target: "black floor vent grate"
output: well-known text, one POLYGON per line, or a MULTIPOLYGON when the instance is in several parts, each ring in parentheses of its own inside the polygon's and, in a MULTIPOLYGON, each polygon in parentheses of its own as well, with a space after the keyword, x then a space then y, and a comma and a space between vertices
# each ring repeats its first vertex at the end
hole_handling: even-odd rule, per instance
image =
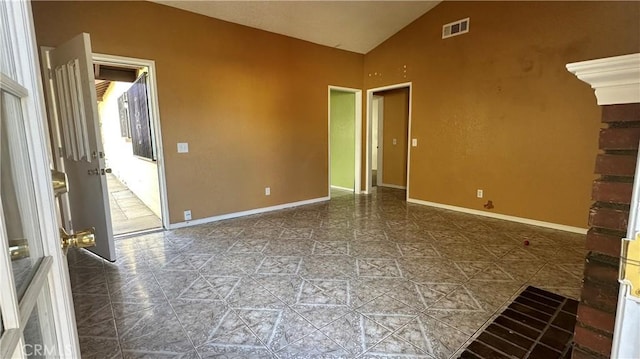
POLYGON ((472 342, 459 357, 465 359, 484 359, 519 358, 536 359, 571 358, 572 342, 578 304, 576 300, 564 297, 535 287, 529 286, 472 342))

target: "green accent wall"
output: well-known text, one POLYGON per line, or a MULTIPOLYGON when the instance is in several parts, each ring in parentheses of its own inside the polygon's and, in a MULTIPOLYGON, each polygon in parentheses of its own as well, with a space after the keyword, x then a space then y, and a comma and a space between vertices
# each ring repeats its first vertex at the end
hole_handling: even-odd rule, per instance
POLYGON ((330 94, 330 149, 331 185, 350 189, 354 189, 355 173, 355 94, 353 93, 332 90, 330 94))

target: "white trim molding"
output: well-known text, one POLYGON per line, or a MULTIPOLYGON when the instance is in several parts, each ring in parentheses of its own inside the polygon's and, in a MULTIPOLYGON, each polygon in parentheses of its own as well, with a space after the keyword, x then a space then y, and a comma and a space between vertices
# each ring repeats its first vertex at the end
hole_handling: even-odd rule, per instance
POLYGON ((339 186, 331 185, 331 189, 339 190, 344 191, 354 192, 354 188, 350 188, 344 187, 339 186))
POLYGON ((598 105, 603 105, 636 103, 640 102, 640 53, 626 55, 606 58, 566 64, 567 70, 575 75, 581 80, 589 84, 595 91, 598 105))
POLYGON ((338 91, 352 93, 355 95, 355 147, 354 154, 355 158, 354 179, 354 192, 357 194, 361 193, 361 184, 362 180, 361 176, 362 166, 361 156, 362 148, 362 90, 360 89, 328 85, 328 110, 327 114, 328 118, 328 130, 327 134, 328 156, 327 160, 328 168, 328 189, 327 196, 330 197, 331 189, 333 187, 331 184, 331 91, 338 91))
POLYGON ((162 223, 163 228, 168 228, 169 224, 169 212, 165 165, 160 116, 157 86, 157 82, 156 65, 154 60, 145 59, 98 53, 93 53, 92 57, 95 63, 116 66, 130 66, 134 68, 146 67, 149 73, 147 89, 149 93, 148 99, 150 116, 153 123, 153 138, 156 148, 156 159, 158 178, 162 223))
POLYGON ((329 201, 331 197, 327 196, 318 198, 294 202, 278 205, 237 212, 215 216, 183 222, 179 222, 170 224, 168 229, 176 229, 214 222, 229 219, 264 213, 301 206, 316 203, 329 201))
POLYGON ((382 183, 377 186, 384 187, 399 189, 406 190, 407 187, 406 186, 402 186, 393 184, 391 184, 382 183))
POLYGON ((478 210, 432 202, 409 198, 406 202, 410 203, 423 205, 471 214, 503 220, 520 223, 558 230, 581 234, 587 234, 587 229, 548 222, 525 218, 478 210))
POLYGON ((411 81, 403 83, 380 87, 369 89, 366 90, 366 134, 365 173, 365 189, 364 193, 368 194, 372 193, 372 157, 372 121, 373 111, 371 110, 373 101, 374 93, 384 91, 403 88, 408 88, 409 92, 409 100, 407 138, 407 150, 406 187, 406 199, 409 200, 410 168, 411 159, 412 121, 412 107, 413 85, 411 81))

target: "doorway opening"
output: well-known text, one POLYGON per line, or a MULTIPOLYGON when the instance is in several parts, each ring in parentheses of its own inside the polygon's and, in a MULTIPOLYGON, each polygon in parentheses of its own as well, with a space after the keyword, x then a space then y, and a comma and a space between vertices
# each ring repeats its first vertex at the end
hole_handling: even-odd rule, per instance
POLYGON ((153 78, 152 65, 141 60, 94 54, 94 71, 100 129, 106 165, 111 171, 106 174, 113 234, 115 238, 166 228, 166 199, 160 145, 159 123, 155 106, 155 82, 153 78))
POLYGON ((374 187, 387 187, 407 190, 408 196, 409 180, 410 135, 411 123, 411 83, 406 83, 367 90, 367 127, 366 174, 366 192, 370 194, 374 187))
POLYGON ((328 170, 329 174, 328 183, 328 198, 346 194, 360 193, 361 185, 361 140, 362 132, 361 127, 362 109, 361 90, 333 86, 329 86, 328 101, 329 105, 328 132, 328 170))

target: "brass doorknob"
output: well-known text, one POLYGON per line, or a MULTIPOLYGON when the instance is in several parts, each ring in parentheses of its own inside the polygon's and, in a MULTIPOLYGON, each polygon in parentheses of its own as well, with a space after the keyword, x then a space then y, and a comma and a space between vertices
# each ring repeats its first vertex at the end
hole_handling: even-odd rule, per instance
POLYGON ((66 253, 69 247, 84 248, 91 247, 95 246, 95 228, 92 227, 81 231, 77 231, 73 234, 69 234, 62 228, 60 228, 61 244, 62 249, 66 253))

